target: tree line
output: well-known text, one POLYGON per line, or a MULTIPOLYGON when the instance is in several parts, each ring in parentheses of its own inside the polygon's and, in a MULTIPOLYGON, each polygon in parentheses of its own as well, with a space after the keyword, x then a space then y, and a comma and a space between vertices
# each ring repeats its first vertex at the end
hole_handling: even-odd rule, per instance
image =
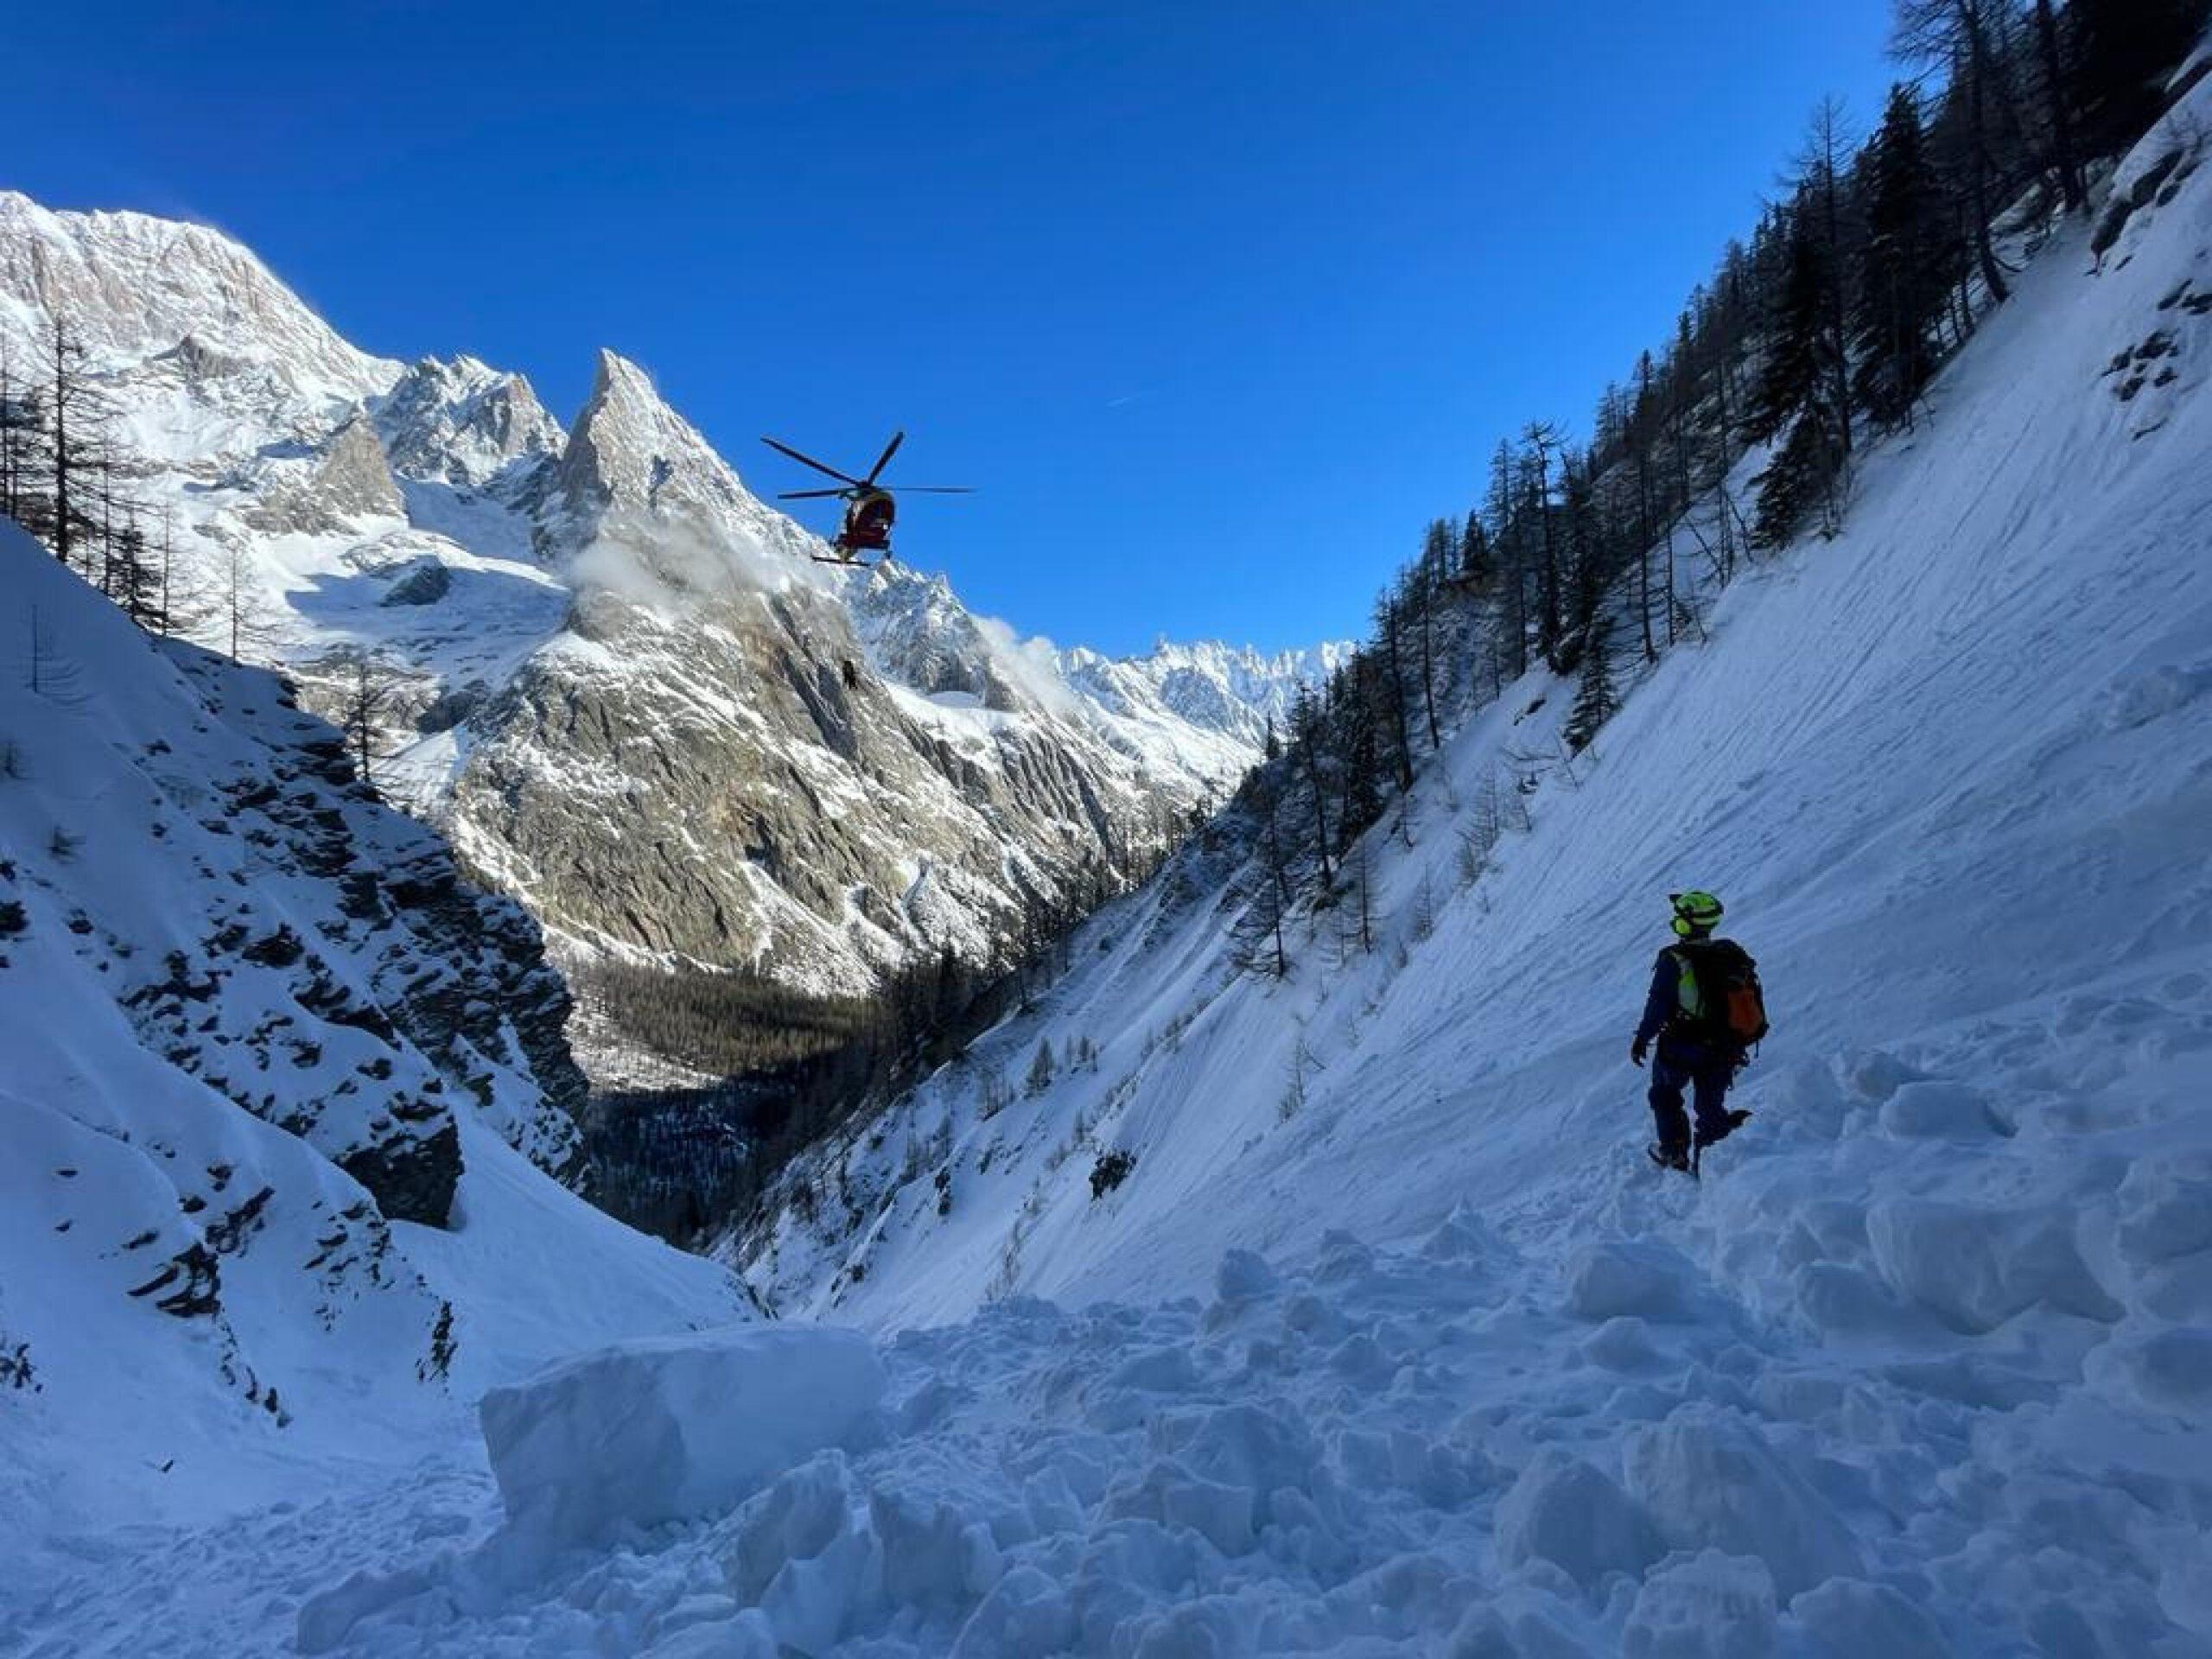
POLYGON ((1395 574, 1376 603, 1370 634, 1318 692, 1304 694, 1230 805, 1227 828, 1251 854, 1233 932, 1236 959, 1248 969, 1281 976, 1291 963, 1287 921, 1299 908, 1338 913, 1339 941, 1371 949, 1375 936, 1363 838, 1412 785, 1418 756, 1440 746, 1440 701, 1492 698, 1537 664, 1578 683, 1562 733, 1569 753, 1586 749, 1618 707, 1624 651, 1647 661, 1703 630, 1702 605, 1750 559, 1841 523, 1853 460, 1871 438, 1915 424, 1936 370, 2012 293, 2008 246, 2087 207, 2094 179, 2164 108, 2165 79, 2207 27, 2208 0, 1900 0, 1893 15, 1892 50, 1902 68, 1872 133, 1859 140, 1834 99, 1815 110, 1777 198, 1683 305, 1670 339, 1603 392, 1584 439, 1541 419, 1494 445, 1476 505, 1427 525, 1418 556, 1395 574))
POLYGON ((14 362, 0 345, 0 515, 16 520, 149 632, 167 634, 175 621, 173 516, 149 510, 130 487, 140 470, 114 436, 113 407, 88 368, 81 343, 67 322, 57 322, 35 362, 14 362))
POLYGON ((1128 869, 1093 868, 1063 898, 1026 892, 1021 916, 984 963, 970 962, 947 948, 886 971, 868 995, 827 999, 741 973, 602 962, 582 967, 571 976, 575 994, 633 1042, 718 1077, 707 1087, 614 1093, 594 1101, 585 1135, 592 1198, 613 1214, 680 1244, 692 1244, 744 1215, 795 1155, 963 1056, 976 1039, 1011 1014, 1026 1009, 1068 966, 1074 928, 1117 893, 1147 880, 1157 862, 1148 856, 1128 869))

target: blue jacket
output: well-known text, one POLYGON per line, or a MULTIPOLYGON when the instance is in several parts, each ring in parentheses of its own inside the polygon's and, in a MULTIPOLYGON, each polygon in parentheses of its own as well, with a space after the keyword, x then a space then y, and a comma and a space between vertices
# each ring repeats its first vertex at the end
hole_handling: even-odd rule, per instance
POLYGON ((1636 1042, 1640 1045, 1648 1045, 1656 1037, 1679 1010, 1678 981, 1681 969, 1671 946, 1659 951, 1641 1020, 1636 1032, 1636 1042))

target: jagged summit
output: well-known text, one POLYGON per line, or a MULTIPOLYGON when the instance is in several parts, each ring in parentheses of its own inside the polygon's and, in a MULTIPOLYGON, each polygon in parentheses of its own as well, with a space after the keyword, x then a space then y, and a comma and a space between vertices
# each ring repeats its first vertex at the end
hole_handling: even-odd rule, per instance
POLYGON ((494 486, 517 467, 556 459, 564 447, 564 435, 524 376, 496 370, 467 354, 449 360, 428 356, 416 361, 375 406, 378 426, 396 472, 474 490, 494 486))
POLYGON ((1062 663, 1070 682, 1090 699, 1125 717, 1181 722, 1224 737, 1251 751, 1260 750, 1271 721, 1279 734, 1287 729, 1292 704, 1300 686, 1319 689, 1352 649, 1349 642, 1332 642, 1305 650, 1267 655, 1254 648, 1208 641, 1179 645, 1161 639, 1147 655, 1112 658, 1079 648, 1065 653, 1062 663))
POLYGON ((556 476, 556 498, 563 519, 556 533, 574 550, 607 532, 649 558, 662 578, 680 587, 713 586, 712 577, 753 563, 750 556, 794 563, 806 556, 810 539, 785 517, 758 500, 701 435, 663 399, 643 368, 611 350, 601 349, 592 391, 570 429, 556 476))

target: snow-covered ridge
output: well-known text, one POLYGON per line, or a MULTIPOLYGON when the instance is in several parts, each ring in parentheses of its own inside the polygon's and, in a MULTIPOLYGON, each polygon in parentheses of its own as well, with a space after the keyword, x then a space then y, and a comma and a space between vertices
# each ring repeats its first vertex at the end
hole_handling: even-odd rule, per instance
POLYGON ((242 245, 212 228, 132 213, 55 213, 17 192, 0 190, 0 311, 18 354, 16 375, 37 360, 35 333, 54 317, 66 317, 95 366, 124 369, 181 349, 208 365, 233 371, 250 365, 270 368, 301 393, 335 402, 359 401, 391 389, 403 365, 361 353, 340 338, 242 245))
POLYGON ((1280 735, 1287 730, 1292 707, 1301 690, 1318 692, 1353 651, 1350 640, 1267 656, 1255 649, 1211 641, 1183 645, 1162 640, 1147 654, 1112 658, 1078 647, 1062 655, 1061 664, 1071 684, 1117 715, 1134 718, 1145 712, 1230 736, 1248 750, 1262 748, 1270 723, 1280 735))
POLYGON ((559 1184, 574 1166, 584 1084, 561 1038, 568 996, 520 909, 466 887, 437 837, 359 787, 336 731, 293 706, 276 677, 186 645, 160 646, 12 524, 0 522, 0 575, 11 599, 0 690, 0 1531, 27 1583, 33 1529, 218 1510, 251 1500, 299 1460, 403 1456, 430 1424, 444 1435, 468 1399, 578 1343, 737 1317, 743 1303, 725 1274, 620 1228, 559 1184))
POLYGON ((587 404, 563 432, 524 379, 469 358, 402 364, 353 351, 242 248, 214 232, 134 215, 57 213, 0 196, 0 349, 26 368, 41 361, 52 321, 65 320, 118 410, 118 437, 149 468, 137 490, 174 526, 186 617, 207 642, 294 670, 312 704, 334 711, 343 697, 334 654, 368 652, 399 682, 382 702, 380 782, 448 831, 474 870, 524 899, 574 950, 684 957, 849 994, 917 952, 988 957, 1035 902, 1060 904, 1149 858, 1195 804, 1222 793, 1250 764, 1297 684, 1326 664, 1204 647, 1121 664, 1053 649, 968 611, 945 582, 895 566, 874 576, 834 576, 811 560, 819 541, 756 497, 634 363, 604 352, 587 404))

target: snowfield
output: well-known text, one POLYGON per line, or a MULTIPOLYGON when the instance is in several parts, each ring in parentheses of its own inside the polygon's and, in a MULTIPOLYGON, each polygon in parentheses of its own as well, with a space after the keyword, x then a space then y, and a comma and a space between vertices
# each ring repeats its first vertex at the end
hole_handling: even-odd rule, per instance
MULTIPOLYGON (((1337 917, 1302 936, 1286 982, 1234 976, 1222 939, 1232 905, 1203 847, 1085 925, 1051 993, 891 1113, 800 1166, 808 1197, 732 1248, 779 1312, 860 1324, 877 1344, 820 1329, 632 1344, 564 1364, 486 1402, 492 1475, 448 1448, 419 1471, 207 1530, 82 1535, 78 1570, 0 1610, 0 1635, 29 1654, 642 1655, 655 1659, 1091 1655, 1140 1659, 1292 1653, 1734 1659, 2048 1654, 2189 1659, 2212 1643, 2212 316, 2174 297, 2212 289, 2212 169, 2183 168, 2094 265, 2085 224, 2062 230, 1936 388, 1930 420, 1865 457, 1846 531, 1745 575, 1571 766, 1553 741, 1572 690, 1534 677, 1464 719, 1370 848, 1377 948, 1339 960, 1337 917), (1738 1096, 1756 1115, 1693 1185, 1644 1162, 1649 1120, 1625 1051, 1671 888, 1714 889, 1761 965, 1777 1028, 1738 1096), (1503 783, 1507 834, 1477 874, 1459 836, 1503 783), (1052 1080, 986 1113, 987 1077, 1020 1078, 1049 1043, 1052 1080), (2128 370, 2156 334, 2165 384, 2128 370)), ((2212 81, 2145 144, 2186 144, 2212 116, 2212 81)))

